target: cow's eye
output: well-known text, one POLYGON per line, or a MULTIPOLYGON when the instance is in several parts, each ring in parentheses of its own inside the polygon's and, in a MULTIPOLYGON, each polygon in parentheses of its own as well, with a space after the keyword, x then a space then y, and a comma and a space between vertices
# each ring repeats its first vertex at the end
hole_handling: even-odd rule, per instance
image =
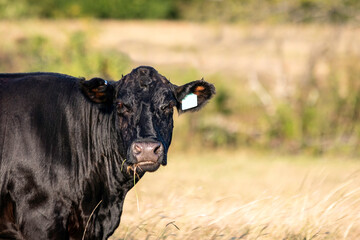
POLYGON ((173 111, 173 106, 174 108, 175 104, 174 102, 170 102, 170 103, 162 105, 160 108, 163 112, 169 113, 173 111))
POLYGON ((120 114, 124 114, 129 113, 131 112, 131 108, 130 105, 126 104, 123 102, 119 101, 117 104, 117 112, 120 114))

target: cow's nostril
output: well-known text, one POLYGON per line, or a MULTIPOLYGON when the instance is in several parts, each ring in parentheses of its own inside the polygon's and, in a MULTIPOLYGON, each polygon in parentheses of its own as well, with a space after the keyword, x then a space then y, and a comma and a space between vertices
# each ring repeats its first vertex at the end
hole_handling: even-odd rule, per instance
POLYGON ((142 147, 138 144, 134 144, 133 150, 134 154, 140 154, 142 151, 142 147))
POLYGON ((163 145, 159 144, 155 147, 154 152, 156 155, 160 155, 162 151, 162 146, 163 145))

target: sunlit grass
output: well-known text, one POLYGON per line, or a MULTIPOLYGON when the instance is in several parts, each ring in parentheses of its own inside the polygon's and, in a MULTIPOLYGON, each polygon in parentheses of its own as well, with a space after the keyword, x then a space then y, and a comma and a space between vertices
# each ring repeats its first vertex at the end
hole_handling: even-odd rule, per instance
POLYGON ((137 211, 137 198, 131 190, 126 199, 121 224, 111 239, 303 239, 357 239, 360 235, 360 168, 358 160, 327 158, 329 157, 316 158, 304 156, 290 156, 282 157, 271 154, 263 154, 240 151, 228 151, 186 154, 170 153, 169 165, 155 172, 146 174, 136 187, 141 211, 137 211))

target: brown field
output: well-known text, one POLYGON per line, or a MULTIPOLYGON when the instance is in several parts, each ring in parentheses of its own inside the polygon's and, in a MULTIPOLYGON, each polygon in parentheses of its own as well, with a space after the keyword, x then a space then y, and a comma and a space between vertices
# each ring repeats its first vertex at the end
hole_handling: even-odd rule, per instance
POLYGON ((238 150, 233 152, 227 151, 213 151, 189 154, 170 152, 168 165, 156 172, 148 174, 131 190, 126 199, 121 224, 111 239, 297 239, 360 239, 360 169, 358 160, 321 157, 317 158, 302 156, 280 156, 272 154, 263 154, 238 150))

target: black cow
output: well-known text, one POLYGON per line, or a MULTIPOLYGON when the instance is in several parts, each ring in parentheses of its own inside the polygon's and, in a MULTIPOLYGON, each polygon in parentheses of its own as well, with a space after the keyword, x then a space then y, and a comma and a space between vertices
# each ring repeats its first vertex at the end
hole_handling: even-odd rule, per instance
POLYGON ((172 138, 173 120, 173 108, 176 107, 179 113, 199 110, 215 93, 214 86, 202 80, 191 82, 182 86, 173 85, 166 78, 150 67, 138 67, 117 82, 108 82, 100 78, 88 80, 55 73, 34 73, 0 74, 0 239, 95 239, 107 239, 114 231, 119 224, 125 195, 143 175, 147 171, 154 171, 167 163, 167 153, 172 138), (186 109, 189 100, 183 100, 189 93, 195 101, 186 109))

